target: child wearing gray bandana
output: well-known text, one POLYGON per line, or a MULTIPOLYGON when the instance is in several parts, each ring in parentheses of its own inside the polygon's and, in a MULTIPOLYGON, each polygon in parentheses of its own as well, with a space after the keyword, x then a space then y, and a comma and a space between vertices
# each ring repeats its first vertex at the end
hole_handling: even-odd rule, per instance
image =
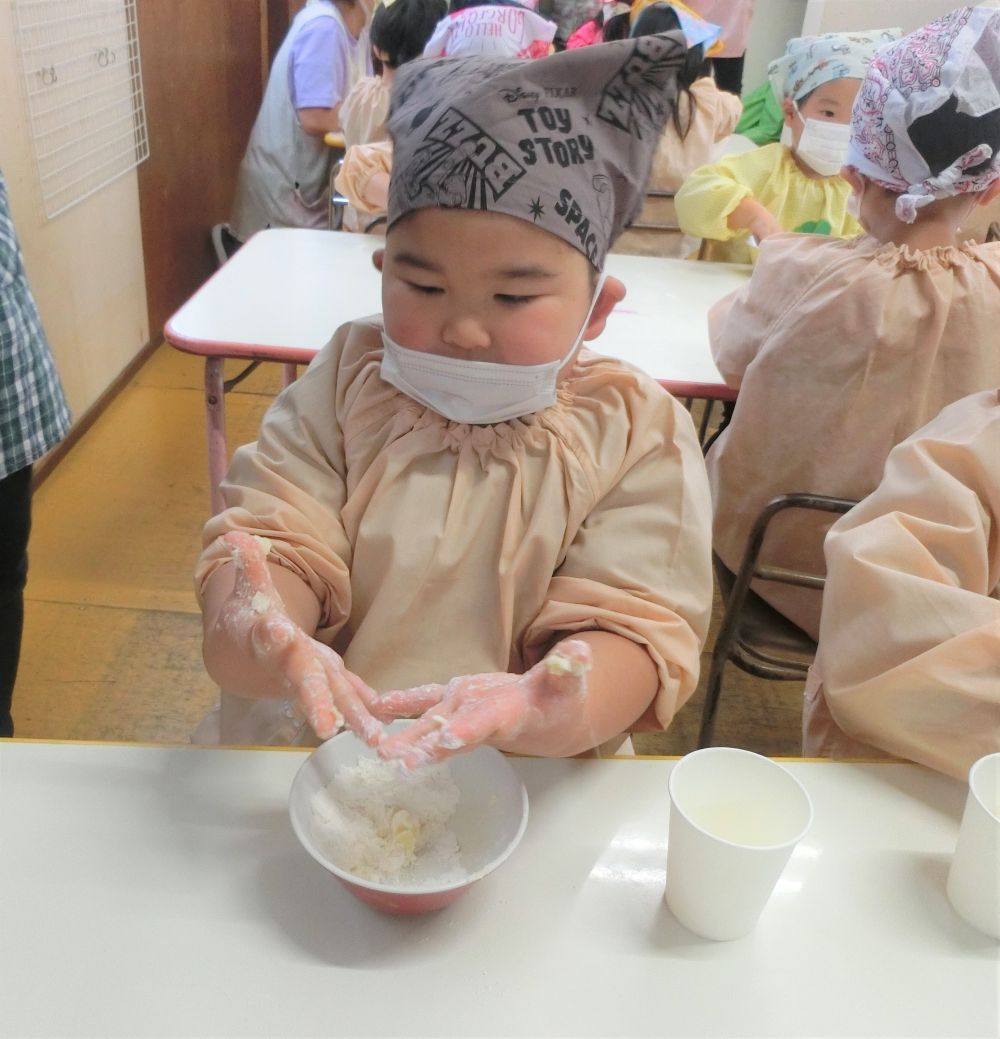
POLYGON ((257 443, 239 450, 222 489, 228 508, 207 524, 197 581, 205 615, 205 663, 229 696, 230 716, 253 724, 222 736, 254 741, 325 739, 344 723, 387 756, 416 766, 486 742, 507 751, 556 756, 587 752, 639 725, 664 728, 695 689, 711 604, 709 490, 689 414, 654 381, 622 362, 592 353, 580 344, 598 336, 625 286, 601 273, 609 246, 637 211, 685 52, 679 33, 606 44, 528 62, 469 60, 416 61, 399 70, 388 123, 395 147, 386 247, 375 256, 383 278, 383 314, 341 327, 300 380, 281 395, 266 417, 257 443), (419 719, 402 735, 386 735, 384 721, 417 715, 419 719))

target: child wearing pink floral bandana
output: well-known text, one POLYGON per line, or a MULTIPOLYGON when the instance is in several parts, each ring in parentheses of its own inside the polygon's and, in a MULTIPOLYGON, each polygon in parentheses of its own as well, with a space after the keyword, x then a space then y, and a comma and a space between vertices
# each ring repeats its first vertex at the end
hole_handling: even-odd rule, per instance
MULTIPOLYGON (((781 233, 766 241, 748 287, 718 304, 709 315, 712 349, 722 375, 739 393, 731 422, 707 455, 715 511, 714 548, 724 567, 738 569, 752 520, 777 493, 813 492, 860 500, 875 489, 890 450, 953 401, 1000 384, 1000 352, 996 347, 1000 310, 1000 245, 965 242, 959 229, 971 210, 1000 195, 1000 8, 964 7, 879 51, 869 68, 854 107, 845 177, 854 190, 854 207, 867 233, 847 241, 781 233)), ((829 524, 812 513, 788 514, 772 527, 761 551, 763 563, 823 573, 822 539, 829 524)), ((821 595, 809 590, 761 584, 754 590, 813 637, 817 637, 821 595)))

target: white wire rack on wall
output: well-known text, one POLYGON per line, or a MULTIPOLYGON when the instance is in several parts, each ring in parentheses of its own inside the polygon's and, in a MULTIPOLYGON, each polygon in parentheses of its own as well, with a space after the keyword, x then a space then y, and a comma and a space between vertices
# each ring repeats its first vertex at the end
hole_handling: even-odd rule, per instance
POLYGON ((149 156, 138 41, 135 0, 15 0, 13 10, 32 139, 45 213, 51 219, 135 167, 149 156))

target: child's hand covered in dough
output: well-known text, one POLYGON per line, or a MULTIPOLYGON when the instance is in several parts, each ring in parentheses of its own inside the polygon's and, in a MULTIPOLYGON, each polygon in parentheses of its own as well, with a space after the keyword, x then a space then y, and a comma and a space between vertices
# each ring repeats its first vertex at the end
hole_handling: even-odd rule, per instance
POLYGON ((381 718, 421 716, 406 730, 386 736, 378 748, 381 757, 401 760, 407 768, 438 761, 484 743, 504 748, 516 741, 521 748, 536 738, 542 744, 553 729, 562 727, 579 714, 587 694, 587 676, 591 666, 591 649, 584 641, 569 639, 558 644, 544 659, 523 674, 491 673, 456 677, 446 684, 434 684, 385 693, 372 708, 381 718))
POLYGON ((327 739, 345 725, 372 747, 378 745, 385 735, 383 728, 369 710, 378 695, 345 667, 342 658, 327 646, 312 638, 291 620, 273 583, 266 556, 270 546, 265 539, 241 532, 229 532, 221 539, 232 554, 236 570, 233 590, 218 615, 217 625, 225 630, 242 652, 273 678, 277 689, 295 703, 320 739, 327 739))

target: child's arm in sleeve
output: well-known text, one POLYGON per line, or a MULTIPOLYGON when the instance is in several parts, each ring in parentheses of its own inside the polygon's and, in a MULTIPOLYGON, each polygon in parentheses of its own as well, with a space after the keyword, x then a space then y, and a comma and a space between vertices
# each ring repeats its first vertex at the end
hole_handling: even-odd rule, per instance
POLYGON ((550 586, 548 600, 524 635, 524 659, 537 661, 554 641, 571 637, 594 640, 592 679, 580 726, 587 747, 595 746, 629 728, 643 715, 664 729, 697 687, 701 649, 707 634, 712 598, 711 547, 711 502, 702 454, 688 414, 672 399, 645 398, 636 405, 622 469, 578 532, 550 586))
POLYGON ((715 141, 720 142, 733 134, 743 112, 743 105, 739 96, 732 94, 727 91, 716 90, 716 126, 715 141))
POLYGON ((281 395, 265 416, 257 443, 238 449, 221 489, 228 508, 207 523, 203 536, 205 548, 196 570, 196 587, 204 614, 204 657, 210 673, 225 689, 252 697, 292 697, 288 684, 294 672, 309 678, 308 671, 339 672, 340 662, 328 645, 350 613, 350 545, 339 514, 346 498, 337 373, 340 349, 349 331, 342 328, 301 379, 281 395), (266 559, 254 559, 253 534, 267 546, 266 559))
POLYGON ((389 178, 392 166, 392 146, 390 142, 378 142, 371 144, 356 145, 348 148, 342 165, 336 176, 335 183, 337 190, 342 192, 356 209, 364 213, 383 213, 387 207, 389 178))
MULTIPOLYGON (((226 689, 237 689, 248 697, 270 698, 282 694, 281 690, 275 688, 274 677, 250 654, 231 628, 220 624, 220 619, 236 590, 237 565, 226 565, 218 568, 208 577, 201 591, 204 633, 203 652, 206 669, 217 684, 226 689)), ((304 580, 283 566, 264 563, 274 592, 266 604, 259 598, 257 604, 262 615, 276 602, 280 602, 289 621, 304 632, 314 632, 319 622, 320 603, 304 580)), ((258 592, 254 589, 250 594, 249 609, 254 610, 253 598, 258 592)))
POLYGON ((713 358, 726 385, 734 389, 740 388, 747 368, 768 341, 776 325, 785 318, 812 284, 817 275, 816 269, 805 254, 801 236, 785 235, 763 245, 751 276, 744 287, 733 292, 713 305, 708 314, 709 338, 713 358))
POLYGON ((306 634, 314 629, 319 605, 304 582, 279 567, 270 567, 266 561, 269 542, 234 530, 221 538, 233 559, 233 565, 213 572, 204 589, 206 667, 221 687, 251 698, 286 698, 295 704, 319 738, 329 738, 345 724, 368 744, 377 745, 385 733, 369 709, 378 697, 363 681, 348 671, 340 657, 329 647, 306 634))
POLYGON ((685 233, 710 240, 725 241, 750 233, 755 234, 760 241, 782 229, 770 212, 754 198, 752 179, 747 177, 743 168, 748 161, 738 162, 743 156, 735 156, 695 170, 685 181, 674 200, 679 224, 685 233))
POLYGON ((995 420, 973 441, 915 438, 897 447, 888 461, 883 485, 833 527, 825 544, 828 568, 817 669, 822 678, 828 707, 836 723, 852 737, 962 779, 976 758, 1000 749, 1000 602, 995 598, 1000 569, 997 527, 1000 517, 1000 421, 995 420))

